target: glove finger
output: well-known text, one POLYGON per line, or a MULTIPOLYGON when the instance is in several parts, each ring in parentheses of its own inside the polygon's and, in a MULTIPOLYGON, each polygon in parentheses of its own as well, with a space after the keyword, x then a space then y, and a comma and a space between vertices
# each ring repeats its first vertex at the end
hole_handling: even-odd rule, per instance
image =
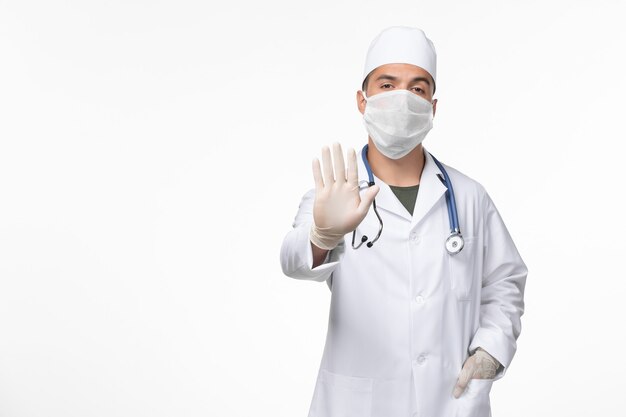
POLYGON ((328 146, 322 146, 322 155, 323 175, 325 186, 328 187, 332 186, 335 181, 333 173, 333 168, 331 159, 330 150, 328 146))
POLYGON ((316 193, 320 191, 324 188, 324 184, 321 172, 320 165, 318 158, 314 158, 312 162, 313 175, 315 184, 316 192, 316 193))
POLYGON ((353 188, 358 187, 358 173, 356 155, 354 148, 350 148, 348 151, 347 160, 347 180, 352 189, 353 188))
POLYGON ((335 173, 335 178, 337 183, 346 183, 346 174, 344 161, 344 157, 341 145, 336 141, 333 145, 333 157, 335 173))
POLYGON ((455 398, 458 398, 465 390, 469 381, 471 378, 475 370, 473 361, 470 357, 465 363, 459 375, 459 377, 455 386, 454 393, 455 398))
POLYGON ((358 214, 362 218, 364 218, 368 211, 370 206, 379 191, 380 187, 376 184, 368 188, 366 192, 365 192, 357 209, 358 214))

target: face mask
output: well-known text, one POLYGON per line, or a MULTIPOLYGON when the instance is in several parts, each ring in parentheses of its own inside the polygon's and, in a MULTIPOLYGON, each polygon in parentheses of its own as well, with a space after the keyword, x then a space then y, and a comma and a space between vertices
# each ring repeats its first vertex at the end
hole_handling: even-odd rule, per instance
POLYGON ((392 159, 398 159, 406 155, 420 143, 432 127, 433 111, 432 103, 414 93, 404 89, 400 89, 377 94, 366 99, 367 103, 364 114, 364 121, 366 129, 378 150, 384 155, 392 159))

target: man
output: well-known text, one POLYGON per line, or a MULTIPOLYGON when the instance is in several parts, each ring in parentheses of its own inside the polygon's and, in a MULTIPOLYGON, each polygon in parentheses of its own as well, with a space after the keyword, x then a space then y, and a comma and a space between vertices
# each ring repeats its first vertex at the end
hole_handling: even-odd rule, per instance
POLYGON ((458 416, 487 417, 491 415, 489 393, 494 381, 503 377, 514 356, 524 308, 523 294, 528 271, 490 197, 480 184, 448 165, 440 165, 420 143, 431 128, 437 101, 432 99, 436 86, 436 53, 432 43, 419 28, 391 27, 380 33, 371 43, 366 59, 362 91, 357 92, 357 103, 369 135, 363 156, 350 149, 345 163, 340 144, 334 143, 332 164, 329 147, 322 148, 323 169, 316 157, 313 161, 314 188, 304 194, 292 226, 281 246, 281 264, 284 274, 293 278, 326 282, 332 293, 326 342, 308 417, 447 417, 458 416), (459 231, 453 225, 452 197, 456 203, 459 231), (382 223, 384 227, 378 239, 373 237, 382 223), (366 161, 370 166, 374 185, 370 182, 366 161))

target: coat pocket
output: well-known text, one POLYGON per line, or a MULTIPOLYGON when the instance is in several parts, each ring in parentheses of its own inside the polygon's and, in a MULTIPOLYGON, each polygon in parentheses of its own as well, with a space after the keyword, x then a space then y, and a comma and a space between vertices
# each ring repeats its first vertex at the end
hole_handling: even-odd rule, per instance
POLYGON ((373 379, 371 378, 355 377, 334 373, 324 369, 321 369, 319 374, 311 407, 309 417, 371 417, 371 410, 373 379))
POLYGON ((490 399, 489 395, 494 379, 470 379, 466 388, 466 391, 457 400, 459 405, 456 417, 490 417, 491 415, 490 399))
POLYGON ((472 299, 472 286, 475 279, 475 274, 476 254, 475 245, 476 239, 473 237, 464 237, 464 245, 461 251, 453 255, 448 255, 449 273, 451 287, 458 300, 464 301, 472 299))

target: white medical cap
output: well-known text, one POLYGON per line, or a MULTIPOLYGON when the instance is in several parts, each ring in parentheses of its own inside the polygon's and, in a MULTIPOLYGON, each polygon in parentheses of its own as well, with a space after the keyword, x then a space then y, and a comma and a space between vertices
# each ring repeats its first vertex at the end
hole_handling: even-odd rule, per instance
POLYGON ((403 63, 412 64, 421 67, 429 73, 436 83, 436 52, 432 41, 428 39, 422 29, 402 26, 394 26, 383 30, 371 43, 367 53, 363 77, 363 82, 368 74, 376 68, 384 64, 397 63, 403 63))

